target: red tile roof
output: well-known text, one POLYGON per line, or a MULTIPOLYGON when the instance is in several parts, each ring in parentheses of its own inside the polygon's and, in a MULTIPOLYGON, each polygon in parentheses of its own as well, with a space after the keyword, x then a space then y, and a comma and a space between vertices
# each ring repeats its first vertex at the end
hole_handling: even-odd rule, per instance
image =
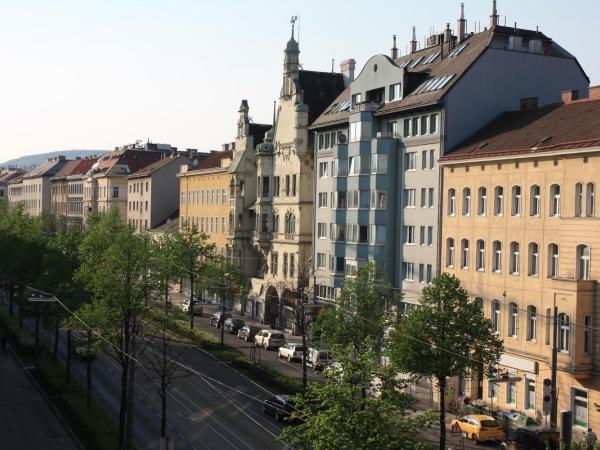
POLYGON ((557 150, 589 148, 600 145, 600 99, 585 99, 565 104, 561 103, 550 105, 531 111, 517 111, 503 113, 474 135, 443 156, 440 160, 445 161, 484 158, 521 154, 533 154, 557 150))
POLYGON ((222 167, 222 160, 227 159, 232 159, 233 155, 233 151, 231 150, 222 151, 216 152, 205 158, 201 161, 199 163, 194 171, 209 169, 218 168, 222 167))

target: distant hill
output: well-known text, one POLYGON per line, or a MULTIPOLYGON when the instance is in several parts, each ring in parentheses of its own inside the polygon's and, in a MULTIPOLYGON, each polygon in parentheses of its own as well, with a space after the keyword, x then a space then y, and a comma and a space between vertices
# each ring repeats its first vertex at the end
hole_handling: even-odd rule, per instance
POLYGON ((17 167, 28 170, 44 162, 49 158, 55 157, 63 154, 68 159, 73 159, 77 157, 83 157, 96 155, 98 156, 109 150, 64 150, 62 151, 56 151, 32 155, 28 155, 1 163, 0 164, 1 167, 5 167, 9 166, 13 167, 17 167))

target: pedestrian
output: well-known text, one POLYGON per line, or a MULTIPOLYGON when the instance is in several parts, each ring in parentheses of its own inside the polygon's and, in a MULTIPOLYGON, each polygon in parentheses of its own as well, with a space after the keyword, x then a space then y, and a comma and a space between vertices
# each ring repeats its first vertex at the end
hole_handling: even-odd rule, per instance
POLYGON ((586 445, 587 449, 592 450, 593 450, 597 442, 597 437, 594 431, 590 428, 588 428, 585 441, 586 441, 586 445))
POLYGON ((6 353, 7 348, 7 344, 5 335, 3 332, 0 337, 0 346, 2 353, 6 353))

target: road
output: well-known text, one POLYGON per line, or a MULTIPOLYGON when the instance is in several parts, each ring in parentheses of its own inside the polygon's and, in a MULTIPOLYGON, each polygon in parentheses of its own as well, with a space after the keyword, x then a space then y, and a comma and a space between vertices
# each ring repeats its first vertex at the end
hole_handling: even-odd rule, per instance
MULTIPOLYGON (((286 447, 275 439, 282 426, 262 413, 262 400, 272 394, 267 390, 215 360, 201 350, 191 348, 181 355, 181 362, 192 369, 183 371, 188 375, 177 380, 168 397, 168 435, 176 440, 176 449, 277 449, 286 447)), ((160 432, 160 400, 154 379, 145 368, 139 366, 136 375, 136 391, 134 432, 134 443, 138 449, 157 449, 160 432)), ((105 407, 116 421, 118 417, 120 368, 117 362, 107 354, 99 354, 93 364, 93 381, 94 397, 105 407)), ((85 363, 77 362, 72 365, 72 375, 85 385, 85 363)), ((66 354, 66 333, 62 329, 59 348, 59 358, 64 362, 66 354)), ((51 332, 43 332, 43 339, 52 342, 51 332)), ((141 360, 142 365, 148 366, 141 360)))

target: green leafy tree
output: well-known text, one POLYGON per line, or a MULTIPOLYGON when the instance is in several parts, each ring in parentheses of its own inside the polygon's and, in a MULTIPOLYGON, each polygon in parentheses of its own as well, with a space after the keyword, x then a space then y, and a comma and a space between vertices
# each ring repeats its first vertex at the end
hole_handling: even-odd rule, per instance
POLYGON ((81 266, 77 273, 77 279, 83 282, 92 295, 91 302, 84 305, 79 311, 80 317, 102 336, 102 342, 107 343, 110 348, 108 355, 112 356, 120 366, 121 370, 119 428, 119 448, 131 448, 131 429, 133 417, 131 410, 135 377, 135 363, 143 351, 143 338, 142 321, 145 311, 146 296, 149 289, 147 273, 150 269, 149 247, 143 238, 135 234, 131 228, 122 222, 118 210, 114 208, 107 213, 94 218, 88 224, 88 230, 81 244, 81 266))
POLYGON ((371 349, 374 345, 367 341, 364 349, 356 357, 352 356, 354 349, 352 344, 340 349, 339 366, 326 369, 326 379, 324 383, 318 382, 309 383, 307 390, 295 397, 294 408, 290 421, 290 426, 283 429, 280 439, 300 449, 328 450, 373 449, 389 450, 420 449, 428 447, 415 441, 415 434, 428 420, 427 416, 406 416, 407 410, 413 406, 413 399, 404 393, 405 383, 396 378, 394 373, 387 367, 372 362, 378 357, 371 349))
POLYGON ((473 371, 485 372, 489 373, 498 363, 503 346, 502 341, 493 333, 491 321, 485 318, 477 303, 469 299, 469 293, 461 287, 457 277, 447 274, 442 274, 434 279, 431 284, 423 289, 419 307, 412 310, 407 316, 403 318, 391 333, 390 339, 389 354, 392 365, 402 372, 436 378, 440 391, 440 408, 439 417, 440 437, 439 446, 440 450, 445 449, 446 439, 445 414, 445 399, 447 378, 473 371))

